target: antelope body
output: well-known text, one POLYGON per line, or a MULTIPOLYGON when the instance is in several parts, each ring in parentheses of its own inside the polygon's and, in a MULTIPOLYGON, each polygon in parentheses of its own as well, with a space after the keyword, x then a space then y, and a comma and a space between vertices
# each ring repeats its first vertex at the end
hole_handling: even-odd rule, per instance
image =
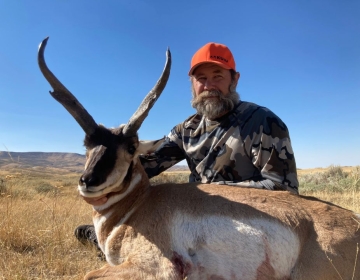
POLYGON ((89 272, 84 279, 241 279, 246 280, 259 279, 302 279, 307 280, 360 279, 360 265, 357 251, 360 241, 360 220, 353 212, 315 198, 294 195, 288 192, 238 188, 230 186, 192 183, 184 184, 167 184, 152 186, 138 158, 139 154, 151 152, 159 145, 159 141, 139 141, 137 131, 154 103, 164 88, 169 76, 171 59, 168 50, 166 66, 157 84, 150 92, 126 125, 111 129, 98 125, 70 92, 62 85, 46 66, 43 55, 47 39, 40 44, 38 58, 41 71, 54 89, 51 93, 74 117, 86 133, 84 144, 87 150, 85 170, 80 179, 78 189, 82 196, 97 197, 108 194, 108 201, 100 206, 94 206, 93 219, 100 247, 106 256, 107 264, 100 269, 89 272))

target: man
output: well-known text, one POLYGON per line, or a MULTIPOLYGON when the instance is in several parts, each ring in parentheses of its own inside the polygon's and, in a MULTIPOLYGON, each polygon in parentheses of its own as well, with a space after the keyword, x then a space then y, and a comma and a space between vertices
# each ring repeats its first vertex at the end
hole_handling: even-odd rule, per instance
MULTIPOLYGON (((208 43, 197 51, 192 59, 189 74, 191 82, 193 98, 191 102, 197 113, 191 116, 182 123, 174 127, 158 149, 152 154, 139 157, 149 178, 159 174, 180 161, 186 159, 191 172, 189 182, 224 184, 236 187, 249 187, 273 190, 286 190, 298 195, 298 184, 295 160, 291 145, 288 129, 281 119, 268 109, 252 103, 241 101, 236 89, 241 74, 236 71, 235 61, 231 52, 225 45, 214 43, 208 43)), ((96 241, 92 226, 81 226, 75 230, 76 237, 81 241, 88 239, 96 241)), ((83 199, 93 205, 100 205, 106 202, 107 198, 103 197, 99 199, 85 198, 83 199)))

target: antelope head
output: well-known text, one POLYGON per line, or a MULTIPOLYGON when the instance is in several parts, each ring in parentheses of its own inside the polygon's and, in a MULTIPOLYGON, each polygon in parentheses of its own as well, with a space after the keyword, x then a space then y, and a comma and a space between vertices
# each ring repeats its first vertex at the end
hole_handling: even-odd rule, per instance
POLYGON ((38 63, 42 73, 53 89, 50 93, 74 118, 84 131, 86 135, 84 142, 86 149, 86 160, 85 169, 79 180, 78 188, 81 195, 88 197, 97 197, 108 193, 121 191, 125 182, 129 180, 134 166, 138 161, 138 155, 156 147, 156 141, 149 141, 145 142, 139 141, 137 132, 154 104, 164 89, 169 78, 171 65, 171 55, 168 49, 166 53, 166 63, 161 76, 154 87, 146 96, 136 111, 132 116, 126 125, 121 125, 116 128, 109 129, 97 124, 92 117, 69 90, 64 86, 48 68, 45 62, 44 53, 48 37, 43 40, 39 46, 38 55, 38 63))

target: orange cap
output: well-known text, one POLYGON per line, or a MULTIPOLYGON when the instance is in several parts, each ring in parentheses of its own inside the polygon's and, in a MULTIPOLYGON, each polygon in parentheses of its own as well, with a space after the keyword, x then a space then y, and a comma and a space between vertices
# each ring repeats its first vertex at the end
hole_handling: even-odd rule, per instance
POLYGON ((233 69, 235 72, 235 62, 232 54, 228 47, 222 44, 214 43, 212 42, 205 45, 196 52, 192 58, 191 63, 191 68, 189 72, 189 76, 191 76, 196 67, 202 64, 207 63, 214 63, 226 69, 233 69))

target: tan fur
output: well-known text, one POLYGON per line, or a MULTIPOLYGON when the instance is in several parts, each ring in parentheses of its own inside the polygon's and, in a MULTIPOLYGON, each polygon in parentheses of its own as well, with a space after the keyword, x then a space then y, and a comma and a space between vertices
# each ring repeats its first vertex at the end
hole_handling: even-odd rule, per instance
MULTIPOLYGON (((101 228, 99 237, 100 243, 104 243, 115 225, 131 209, 136 209, 127 221, 117 231, 113 239, 108 241, 113 254, 118 256, 120 264, 115 266, 106 266, 102 269, 90 272, 84 279, 184 279, 211 279, 211 275, 201 278, 191 278, 191 274, 182 273, 171 261, 173 254, 171 246, 171 230, 168 226, 175 212, 179 212, 199 218, 207 216, 226 215, 235 219, 250 218, 261 218, 280 223, 292 229, 300 240, 301 250, 291 274, 286 279, 315 279, 320 280, 339 279, 338 272, 343 279, 360 279, 360 263, 357 264, 354 278, 352 278, 355 265, 357 245, 360 241, 359 222, 354 214, 350 211, 312 197, 297 196, 286 192, 240 188, 218 185, 194 184, 168 184, 149 187, 149 182, 142 168, 137 164, 133 170, 133 175, 142 174, 142 180, 130 195, 107 209, 99 212, 94 212, 95 217, 109 213, 113 213, 101 228)), ((273 279, 273 269, 267 261, 258 270, 258 275, 256 279, 273 279)), ((220 279, 221 275, 213 275, 213 279, 220 279)))

